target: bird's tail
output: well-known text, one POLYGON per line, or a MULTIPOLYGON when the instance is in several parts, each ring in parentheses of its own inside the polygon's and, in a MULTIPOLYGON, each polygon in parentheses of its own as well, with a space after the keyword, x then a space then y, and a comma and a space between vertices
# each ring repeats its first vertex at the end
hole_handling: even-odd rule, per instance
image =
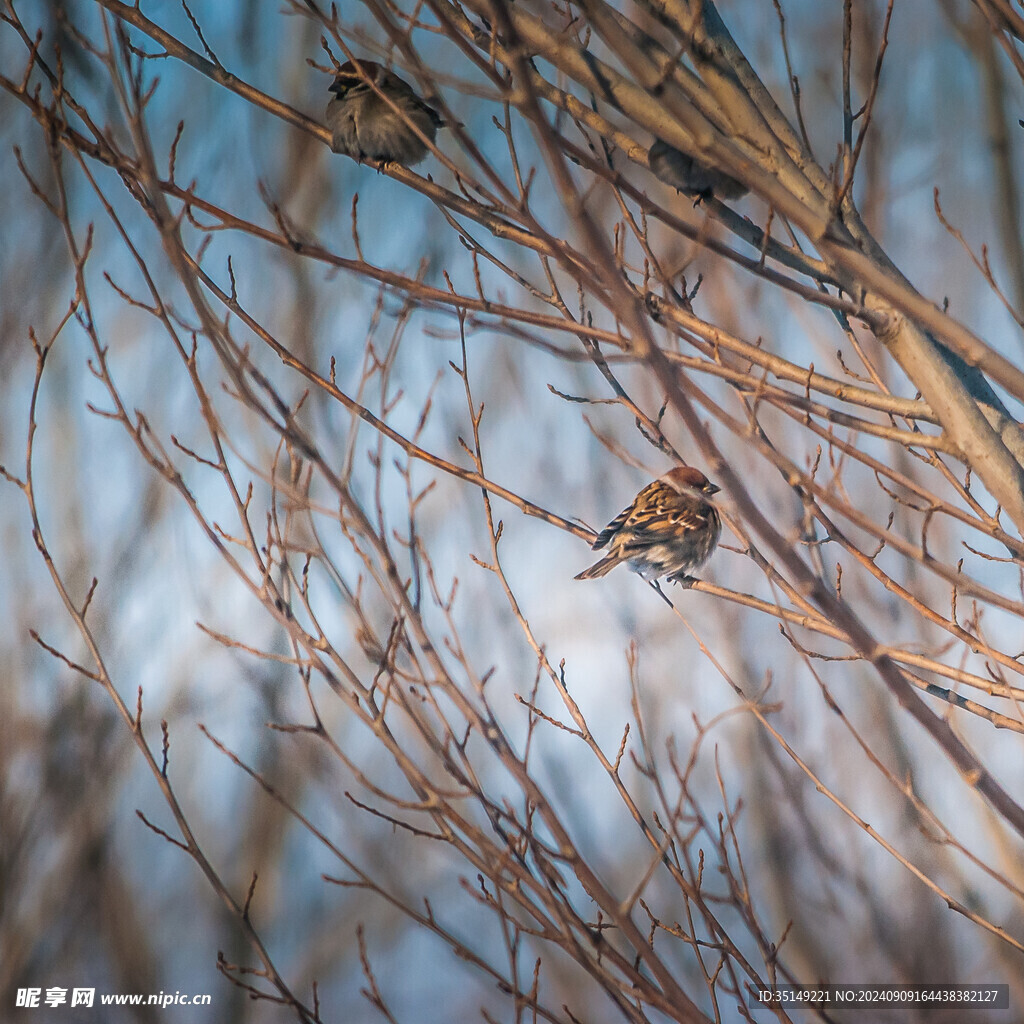
POLYGON ((602 577, 606 574, 619 563, 620 559, 613 555, 609 554, 573 578, 577 580, 588 580, 602 577))

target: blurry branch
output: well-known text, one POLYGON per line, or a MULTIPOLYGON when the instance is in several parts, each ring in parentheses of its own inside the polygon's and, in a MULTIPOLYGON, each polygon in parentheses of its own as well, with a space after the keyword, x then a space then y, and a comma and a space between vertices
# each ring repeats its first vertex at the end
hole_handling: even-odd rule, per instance
POLYGON ((487 479, 478 472, 464 468, 429 452, 409 440, 339 388, 333 380, 324 377, 302 362, 247 313, 235 297, 223 292, 190 255, 182 249, 182 253, 195 277, 277 355, 284 365, 294 369, 365 422, 404 450, 406 454, 466 482, 478 485, 520 509, 524 514, 535 517, 586 540, 595 536, 592 532, 528 501, 510 490, 487 479))
MULTIPOLYGON (((1024 436, 973 366, 988 373, 1014 393, 1024 397, 1024 374, 906 286, 859 222, 848 194, 841 204, 849 235, 826 206, 827 177, 804 158, 798 173, 790 152, 796 141, 777 108, 757 109, 767 94, 737 50, 710 2, 701 7, 706 24, 690 17, 680 0, 675 13, 692 34, 693 53, 723 108, 697 90, 696 80, 677 72, 677 78, 667 80, 657 64, 668 56, 652 44, 642 47, 605 28, 606 43, 618 45, 620 54, 646 86, 661 82, 662 121, 644 86, 637 86, 570 43, 560 42, 538 19, 517 10, 510 11, 510 23, 526 45, 656 135, 713 163, 722 163, 794 221, 815 242, 847 292, 862 295, 867 308, 863 316, 922 391, 954 442, 1018 527, 1024 530, 1024 474, 1018 462, 1024 455, 1024 436), (771 154, 777 165, 771 178, 757 174, 746 156, 736 159, 736 151, 698 111, 702 105, 722 124, 735 123, 736 138, 751 142, 750 133, 756 129, 755 152, 771 154), (952 359, 907 319, 893 315, 890 303, 931 330, 967 362, 952 359), (710 53, 723 51, 747 94, 727 75, 723 75, 710 53), (808 193, 803 173, 808 173, 815 187, 808 193), (673 96, 678 89, 695 107, 673 96), (763 132, 763 124, 772 124, 772 136, 763 132), (781 183, 793 184, 790 193, 781 183)), ((99 0, 115 14, 151 35, 177 56, 219 81, 223 70, 182 45, 134 10, 114 0, 99 0)), ((479 220, 500 236, 510 227, 481 214, 482 207, 431 187, 423 190, 455 210, 479 220)), ((599 32, 610 15, 597 1, 588 8, 599 32)), ((417 178, 400 169, 388 169, 411 185, 417 178)), ((486 17, 490 13, 484 0, 469 5, 486 17)), ((549 255, 563 257, 556 247, 549 255)))
MULTIPOLYGON (((262 108, 313 134, 326 144, 330 144, 330 132, 320 124, 292 111, 289 107, 230 76, 151 22, 136 8, 115 0, 96 0, 116 16, 149 35, 164 46, 169 54, 176 57, 262 108)), ((530 235, 498 216, 484 204, 470 200, 417 175, 398 164, 390 164, 380 170, 445 206, 482 224, 497 237, 530 247, 537 247, 553 256, 554 250, 547 251, 547 241, 531 239, 530 235)), ((514 210, 506 206, 504 212, 518 220, 514 210)), ((13 92, 5 81, 4 86, 13 92)))
MULTIPOLYGON (((857 141, 846 49, 843 165, 826 170, 815 162, 805 126, 793 130, 707 1, 642 0, 645 30, 600 0, 583 0, 572 23, 566 11, 483 0, 426 0, 443 33, 499 94, 510 172, 501 176, 462 132, 458 136, 486 188, 451 165, 452 190, 394 165, 382 170, 435 203, 470 266, 461 289, 445 267, 445 289, 365 260, 353 201, 352 258, 334 254, 263 191, 272 228, 173 178, 181 130, 170 148, 170 177, 159 174, 146 78, 149 62, 169 54, 262 109, 327 143, 326 129, 202 57, 125 3, 100 0, 105 44, 88 49, 117 95, 119 124, 102 130, 8 4, 5 18, 28 53, 23 75, 0 75, 0 83, 39 124, 58 191, 51 195, 18 154, 28 186, 62 226, 75 278, 73 310, 116 421, 196 523, 212 549, 278 628, 285 646, 248 644, 203 626, 220 643, 292 669, 305 694, 307 719, 274 725, 322 753, 359 785, 349 804, 414 849, 442 847, 476 882, 460 876, 461 898, 497 927, 505 966, 379 873, 365 870, 286 794, 217 739, 209 738, 345 868, 337 886, 369 891, 436 936, 511 997, 515 1015, 571 1024, 578 1016, 541 994, 541 967, 569 963, 624 1020, 702 1021, 749 1013, 746 990, 800 978, 757 904, 730 778, 714 763, 720 813, 708 813, 693 775, 712 726, 701 723, 686 764, 671 741, 666 772, 641 705, 637 647, 629 651, 634 716, 606 749, 505 573, 505 531, 491 497, 587 542, 594 532, 544 506, 565 498, 537 474, 529 500, 491 477, 481 429, 485 414, 467 336, 473 328, 543 350, 576 370, 588 359, 611 399, 554 393, 626 423, 663 457, 690 460, 693 447, 723 491, 722 513, 739 542, 726 556, 756 568, 759 594, 698 582, 697 595, 774 618, 799 664, 889 789, 929 823, 928 843, 952 848, 1020 902, 1022 890, 957 839, 849 722, 819 665, 860 661, 962 779, 992 820, 1024 836, 1024 810, 959 732, 969 716, 989 731, 1022 733, 1021 655, 990 641, 989 610, 1016 636, 1024 604, 992 562, 1019 561, 1024 546, 1000 525, 1000 510, 1024 525, 1020 432, 979 371, 1024 397, 1024 373, 914 291, 859 222, 852 186, 888 44, 883 30, 857 141), (351 393, 273 334, 229 259, 226 287, 202 263, 214 231, 278 256, 340 269, 378 288, 357 387, 351 393), (122 304, 147 313, 172 344, 202 438, 159 434, 121 395, 85 273, 95 234, 75 235, 64 164, 69 153, 144 283, 144 299, 109 281, 122 304), (828 308, 863 367, 830 375, 745 340, 693 311, 697 295, 662 256, 662 228, 806 304, 828 308), (536 673, 519 720, 505 719, 459 633, 460 579, 439 580, 440 541, 423 521, 428 494, 447 477, 481 490, 477 520, 457 523, 460 554, 475 526, 487 529, 488 554, 468 556, 497 586, 536 673), (456 318, 461 359, 448 364, 461 385, 458 448, 420 441, 434 404, 432 385, 411 428, 401 429, 392 375, 408 322, 421 309, 456 318), (770 208, 763 228, 710 197, 689 220, 665 210, 635 185, 648 159, 633 137, 637 127, 743 180, 770 208), (571 826, 561 792, 544 782, 535 745, 550 734, 585 752, 635 831, 621 840, 624 869, 614 878, 571 826), (345 442, 314 431, 305 401, 311 392, 341 407, 352 428, 345 442), (109 167, 159 238, 159 250, 99 182, 94 166, 109 167), (206 515, 188 473, 221 487, 237 520, 230 528, 206 515), (549 177, 544 202, 516 131, 528 121, 549 177), (364 760, 328 724, 337 713, 368 736, 377 757, 364 760), (918 672, 1002 698, 1014 718, 919 676, 918 672), (924 399, 890 394, 886 352, 909 373, 924 399), (960 549, 962 526, 1006 547, 1011 560, 960 549), (401 300, 383 355, 372 338, 387 295, 401 300), (363 500, 354 481, 357 448, 368 457, 372 484, 363 500), (129 25, 160 43, 165 53, 145 56, 129 40, 129 25), (745 257, 709 234, 716 225, 759 253, 745 257), (867 354, 849 320, 865 322, 883 348, 867 354), (354 625, 349 646, 337 643, 337 598, 354 625), (990 514, 971 490, 972 472, 1002 507, 990 514), (414 461, 435 471, 425 488, 413 486, 414 461), (492 240, 473 238, 458 216, 483 226, 492 240), (770 236, 777 220, 790 230, 790 245, 770 236), (898 624, 913 624, 914 640, 893 639, 898 624), (221 405, 247 414, 244 434, 221 405), (185 296, 187 314, 168 305, 171 291, 185 296), (615 169, 615 147, 638 166, 615 169), (273 459, 250 454, 267 437, 273 459), (798 629, 829 641, 816 651, 798 629), (398 513, 387 482, 405 491, 398 513), (680 422, 693 444, 674 439, 680 422)), ((141 708, 132 716, 113 684, 85 616, 96 587, 76 606, 42 536, 32 476, 37 404, 47 354, 71 313, 37 354, 24 481, 5 473, 27 498, 37 547, 91 657, 87 665, 40 641, 71 670, 102 684, 160 786, 178 834, 146 825, 194 859, 256 953, 268 992, 249 985, 243 966, 221 962, 226 975, 256 996, 288 1004, 301 1020, 318 1020, 279 976, 249 916, 256 883, 240 902, 199 849, 167 777, 167 730, 162 765, 143 738, 141 708)), ((740 702, 731 713, 749 717, 832 804, 947 906, 1016 951, 1023 944, 866 822, 770 719, 778 707, 754 698, 693 631, 702 652, 740 702)), ((431 77, 412 42, 421 17, 370 1, 369 9, 422 83, 431 77)), ((514 428, 538 459, 569 457, 526 416, 514 428)), ((390 1017, 361 929, 358 950, 371 1004, 390 1017)), ((307 1, 304 8, 347 54, 345 20, 307 1)), ((483 602, 468 612, 474 631, 493 628, 483 602)))
MULTIPOLYGON (((577 728, 576 734, 584 741, 609 777, 633 818, 652 847, 653 860, 634 897, 619 903, 611 917, 617 929, 627 936, 634 932, 631 912, 659 862, 666 866, 687 898, 696 902, 712 931, 721 936, 728 954, 726 963, 730 968, 733 961, 739 962, 753 982, 760 983, 752 964, 748 963, 738 948, 729 941, 726 931, 700 896, 699 888, 692 885, 685 877, 678 862, 674 864, 665 854, 676 842, 685 845, 683 837, 676 829, 678 815, 670 810, 666 818, 671 824, 673 834, 667 843, 661 841, 648 824, 619 775, 617 758, 614 764, 606 757, 593 737, 581 709, 569 693, 564 677, 564 663, 556 670, 547 659, 516 599, 501 564, 499 545, 502 529, 502 522, 495 523, 488 494, 485 490, 482 495, 491 548, 491 563, 482 565, 498 577, 511 610, 538 662, 556 690, 577 728)), ((464 382, 467 405, 473 431, 472 453, 479 472, 484 473, 479 428, 483 408, 475 405, 470 385, 464 333, 462 339, 462 365, 457 370, 464 382)), ((730 990, 739 994, 742 987, 734 974, 730 990)), ((691 1007, 686 1001, 681 1008, 696 1013, 696 1006, 691 1007)), ((763 936, 755 921, 750 931, 763 936)), ((525 776, 527 765, 524 759, 521 766, 525 776)), ((710 994, 714 997, 714 985, 709 985, 710 994)), ((666 976, 656 971, 660 980, 666 976)))
MULTIPOLYGON (((309 460, 337 495, 351 530, 368 544, 376 557, 365 565, 389 597, 435 682, 447 678, 447 670, 399 575, 383 534, 374 529, 370 520, 319 453, 316 446, 251 365, 247 365, 208 308, 186 260, 177 225, 155 185, 153 164, 141 117, 140 95, 135 87, 121 96, 135 141, 141 170, 140 181, 150 199, 149 213, 161 233, 165 252, 175 269, 208 338, 245 403, 309 460)), ((518 762, 490 713, 482 713, 460 689, 450 684, 445 691, 471 730, 485 737, 503 765, 517 775, 531 806, 542 820, 554 846, 533 836, 528 843, 534 858, 552 864, 541 872, 557 878, 556 861, 567 863, 588 895, 602 906, 634 953, 639 956, 657 980, 656 988, 631 964, 632 958, 607 941, 601 944, 603 956, 635 986, 643 986, 646 1001, 681 1020, 703 1019, 677 983, 672 971, 653 953, 628 915, 617 909, 618 903, 574 848, 570 837, 535 782, 525 772, 518 772, 518 762)), ((387 744, 422 806, 427 809, 442 835, 481 870, 488 870, 488 860, 478 851, 483 841, 468 821, 439 805, 437 791, 393 739, 387 744), (470 843, 459 836, 469 832, 470 843)), ((459 735, 454 726, 442 725, 448 738, 442 743, 401 689, 388 689, 424 739, 460 783, 474 788, 470 765, 445 753, 445 746, 459 735)), ((587 934, 586 924, 546 887, 540 887, 528 873, 518 879, 543 906, 529 906, 539 924, 552 914, 561 923, 549 925, 568 940, 573 933, 587 934)), ((313 653, 314 640, 296 632, 297 624, 288 621, 293 636, 313 653)), ((446 711, 431 698, 432 688, 424 690, 440 723, 446 722, 446 711)), ((604 985, 622 1009, 629 1006, 618 994, 620 983, 604 985)), ((501 875, 496 879, 512 896, 517 890, 501 875)), ((500 819, 516 824, 504 811, 500 819)), ((372 696, 361 689, 373 710, 372 696)), ((590 968, 600 977, 605 969, 590 968)), ((591 963, 590 957, 583 958, 584 967, 591 963)))
MULTIPOLYGON (((562 155, 554 144, 548 123, 537 115, 534 120, 552 177, 594 260, 592 276, 611 292, 618 316, 630 333, 633 349, 649 365, 716 477, 722 479, 744 522, 750 525, 764 540, 797 589, 809 595, 817 606, 848 635, 850 645, 871 663, 899 702, 927 731, 965 778, 1018 834, 1024 837, 1024 810, 986 769, 945 720, 938 717, 922 702, 891 658, 878 652, 879 644, 856 612, 811 571, 782 534, 767 519, 698 416, 691 397, 695 392, 692 383, 679 377, 655 343, 641 303, 624 281, 612 251, 585 206, 574 193, 562 155)), ((527 19, 497 6, 491 12, 498 17, 499 30, 517 33, 526 25, 525 42, 531 46, 545 46, 527 19)), ((1018 508, 1024 524, 1024 503, 1018 508)))
POLYGON ((1017 312, 1015 316, 1019 324, 1024 313, 1024 244, 1021 237, 1020 177, 1016 168, 1010 136, 1011 119, 1007 107, 1006 82, 990 35, 984 35, 984 41, 978 39, 978 60, 984 76, 986 95, 986 112, 993 155, 994 182, 992 210, 994 222, 999 232, 1005 256, 1006 267, 1011 276, 1013 305, 1017 312))
MULTIPOLYGON (((877 830, 853 811, 813 770, 769 720, 765 710, 749 698, 706 646, 690 625, 686 623, 703 653, 763 728, 814 785, 816 791, 821 793, 910 873, 943 899, 949 908, 971 920, 1017 950, 1024 952, 1024 944, 1005 930, 956 900, 935 881, 904 856, 877 830)), ((871 750, 849 720, 812 664, 809 652, 804 651, 789 632, 784 630, 791 643, 804 657, 808 668, 820 686, 830 709, 840 717, 844 725, 867 755, 870 764, 883 774, 889 784, 915 803, 919 803, 907 783, 900 783, 871 750)), ((1024 896, 1004 875, 996 873, 1000 884, 1015 895, 1024 896)), ((926 811, 932 825, 949 837, 948 832, 931 811, 926 811)), ((969 851, 956 842, 961 852, 970 857, 969 851)))
MULTIPOLYGON (((354 402, 330 381, 306 367, 277 342, 248 315, 236 298, 229 297, 199 266, 194 259, 181 250, 195 276, 252 330, 274 349, 286 365, 298 370, 371 425, 383 432, 411 454, 468 482, 480 484, 530 515, 538 516, 584 539, 592 537, 590 532, 531 503, 510 491, 425 451, 399 435, 362 406, 354 402)), ((431 289, 394 273, 374 270, 361 261, 342 260, 311 245, 296 243, 292 248, 336 266, 343 266, 414 295, 420 302, 460 302, 460 308, 480 308, 480 301, 465 296, 460 300, 443 291, 431 289)), ((747 345, 682 310, 668 309, 659 303, 655 308, 659 317, 670 313, 674 321, 707 337, 712 344, 709 354, 720 347, 728 348, 747 358, 758 360, 789 379, 798 379, 799 369, 786 370, 787 364, 754 346, 747 345)), ((813 374, 806 374, 819 389, 831 391, 850 401, 872 406, 888 407, 890 411, 919 415, 918 404, 878 395, 813 374)), ((488 303, 495 315, 522 323, 540 323, 553 329, 570 330, 582 336, 622 344, 621 336, 580 325, 568 325, 548 317, 538 317, 512 307, 495 307, 488 303)), ((212 204, 200 202, 192 192, 188 197, 191 204, 218 215, 224 224, 234 223, 256 237, 285 246, 289 244, 286 237, 237 220, 212 204)), ((772 399, 771 392, 760 383, 745 385, 740 375, 732 372, 731 379, 762 398, 772 399)), ((117 163, 125 174, 134 162, 122 156, 117 163)), ((906 435, 907 444, 920 444, 927 440, 920 435, 906 435)), ((696 360, 675 356, 674 360, 696 369, 696 360)), ((904 542, 889 535, 879 534, 898 547, 904 542)), ((729 373, 711 363, 707 369, 717 374, 729 373)), ((965 521, 971 521, 957 509, 945 506, 965 521)), ((975 591, 981 595, 1001 600, 989 591, 975 591)), ((818 410, 829 416, 839 416, 826 410, 818 410)), ((862 521, 862 525, 871 530, 871 523, 862 521)), ((965 590, 970 591, 968 582, 964 581, 965 590)), ((936 501, 936 508, 945 507, 936 501)))
MULTIPOLYGON (((624 32, 600 0, 583 5, 604 41, 637 78, 636 84, 587 51, 555 32, 539 18, 517 7, 507 9, 508 25, 528 52, 540 54, 563 72, 659 138, 714 165, 722 166, 791 220, 813 241, 843 289, 865 302, 865 319, 919 388, 953 440, 1019 529, 1024 532, 1024 436, 983 378, 969 366, 987 372, 1015 395, 1024 398, 1024 373, 913 291, 861 224, 848 194, 838 210, 829 205, 826 173, 803 155, 798 169, 791 147, 796 140, 777 107, 760 103, 766 95, 708 0, 696 6, 700 19, 679 1, 666 4, 705 80, 701 83, 653 46, 640 46, 624 32), (921 330, 930 329, 953 352, 947 353, 921 330), (705 115, 713 113, 715 122, 732 126, 731 140, 705 115), (752 147, 741 152, 739 142, 752 147)), ((488 0, 471 0, 468 6, 483 18, 494 15, 488 0)))
MULTIPOLYGON (((30 404, 24 480, 18 480, 4 471, 4 475, 21 489, 31 517, 33 539, 65 608, 89 654, 92 668, 77 665, 53 647, 43 646, 79 674, 103 687, 143 758, 175 822, 180 840, 150 824, 140 812, 140 817, 152 830, 187 853, 200 869, 216 894, 234 915, 252 948, 263 964, 262 970, 249 972, 266 980, 277 992, 276 997, 246 982, 245 987, 255 999, 272 999, 290 1006, 301 1021, 314 1022, 317 1018, 296 998, 275 968, 262 939, 201 848, 176 797, 167 770, 170 740, 166 722, 162 722, 163 758, 158 762, 143 732, 143 688, 139 686, 135 713, 130 712, 108 671, 101 649, 86 616, 96 588, 95 579, 83 603, 76 604, 50 551, 40 519, 34 480, 34 458, 38 403, 47 357, 57 339, 55 335, 45 347, 32 341, 37 363, 30 404)), ((142 417, 134 425, 110 381, 105 349, 95 332, 93 314, 84 269, 92 248, 92 231, 81 245, 72 230, 59 148, 54 144, 50 149, 56 189, 51 208, 64 229, 76 279, 76 296, 72 307, 93 345, 96 373, 115 402, 115 411, 103 414, 121 423, 130 433, 140 439, 148 432, 142 417)))
POLYGON ((1024 836, 1024 810, 986 769, 945 720, 938 717, 918 698, 892 658, 887 655, 854 611, 811 572, 780 533, 769 523, 698 418, 691 402, 668 371, 667 365, 653 349, 648 357, 665 387, 671 401, 691 432, 716 475, 721 478, 744 519, 760 534, 797 587, 810 595, 825 615, 843 629, 851 646, 870 662, 902 706, 922 725, 960 772, 967 784, 975 788, 1017 833, 1024 836))
MULTIPOLYGON (((455 298, 450 293, 429 289, 419 283, 390 272, 376 271, 363 261, 344 260, 327 253, 315 246, 295 240, 279 213, 278 218, 282 230, 277 234, 237 220, 225 211, 198 198, 193 191, 182 193, 178 192, 187 204, 218 216, 223 226, 231 226, 257 237, 365 275, 416 296, 419 302, 457 303, 459 309, 474 309, 520 323, 525 322, 573 331, 582 337, 597 337, 621 345, 626 344, 620 335, 600 331, 574 323, 564 325, 549 317, 540 317, 509 306, 499 307, 485 299, 455 298)), ((877 395, 859 388, 839 384, 762 352, 759 348, 742 343, 680 309, 662 302, 652 305, 654 298, 648 298, 652 314, 661 319, 669 317, 688 329, 702 334, 712 345, 704 351, 715 360, 721 348, 725 347, 766 367, 792 381, 805 377, 805 385, 828 391, 846 400, 907 415, 917 414, 919 404, 877 395)), ((941 440, 930 440, 920 434, 907 434, 844 416, 840 413, 769 388, 760 381, 745 383, 742 373, 708 363, 708 370, 729 380, 742 390, 749 390, 759 402, 783 402, 806 412, 812 411, 829 419, 913 445, 942 444, 941 440)), ((838 506, 853 516, 858 525, 874 534, 890 546, 904 551, 909 556, 924 562, 924 547, 915 549, 893 534, 879 530, 868 520, 844 503, 838 506)), ((993 592, 974 585, 958 571, 954 574, 932 561, 931 567, 950 580, 955 579, 965 594, 974 594, 1010 610, 1018 610, 1016 602, 1008 602, 993 592)), ((538 515, 581 536, 590 536, 585 531, 518 498, 508 491, 489 484, 491 489, 530 514, 538 515)), ((473 477, 457 467, 443 465, 443 461, 403 441, 403 446, 417 456, 466 480, 476 482, 473 477)), ((321 378, 314 375, 310 378, 330 390, 351 409, 373 425, 380 427, 368 412, 321 378)), ((180 245, 176 247, 193 271, 223 302, 225 296, 180 245)), ((243 311, 236 298, 228 301, 228 306, 269 343, 268 338, 243 311)), ((137 159, 117 156, 115 161, 123 173, 136 173, 137 159)), ((140 182, 140 191, 157 187, 169 191, 163 182, 158 183, 154 173, 148 181, 140 182)), ((681 365, 696 369, 702 368, 699 361, 681 356, 672 356, 681 365)), ((835 504, 835 497, 828 491, 818 488, 818 496, 835 504)), ((569 267, 582 265, 583 255, 573 255, 569 267)), ((784 469, 788 478, 799 472, 791 463, 784 469)), ((839 443, 829 431, 822 436, 839 443)), ((966 521, 962 512, 954 509, 954 514, 966 521)), ((935 502, 935 509, 941 509, 945 503, 935 502)), ((1017 542, 1007 536, 1007 542, 1012 545, 1017 542)), ((808 426, 812 425, 809 417, 804 417, 808 426)), ((991 530, 991 524, 985 524, 985 530, 991 530)), ((863 456, 851 449, 855 457, 863 456)), ((297 367, 293 360, 288 364, 297 367)))
MULTIPOLYGON (((588 541, 595 536, 592 532, 550 512, 473 471, 456 465, 414 444, 344 392, 330 379, 324 377, 307 366, 250 316, 237 300, 221 289, 183 249, 183 255, 197 279, 289 366, 343 405, 362 420, 391 440, 409 455, 462 480, 479 486, 505 500, 528 515, 536 517, 588 541)), ((815 631, 821 631, 827 620, 815 621, 804 614, 784 610, 779 606, 709 584, 700 584, 710 593, 780 617, 786 621, 797 621, 815 631)), ((992 532, 994 524, 981 524, 956 508, 920 490, 913 480, 898 478, 902 487, 917 488, 936 510, 942 510, 988 533, 992 532)), ((946 577, 958 582, 963 591, 1003 605, 1009 610, 1021 611, 1017 602, 1007 602, 995 592, 974 587, 960 572, 946 577)), ((953 623, 954 632, 975 650, 983 650, 1012 671, 1024 674, 1024 667, 1014 660, 982 646, 953 623)), ((973 686, 1006 696, 1015 691, 967 673, 959 672, 952 676, 973 686)), ((922 551, 913 549, 894 534, 877 532, 890 545, 904 550, 918 561, 922 561, 922 551)), ((935 660, 916 658, 915 663, 944 675, 951 671, 935 660)), ((840 507, 856 517, 863 528, 874 532, 873 524, 844 503, 840 507)), ((830 539, 840 540, 856 554, 856 549, 829 523, 830 539)), ((613 340, 606 332, 588 331, 581 327, 579 331, 583 337, 604 336, 604 340, 613 340)), ((834 496, 829 490, 810 484, 823 499, 834 503, 834 496)), ((941 616, 936 616, 917 601, 916 607, 937 622, 947 623, 941 616)), ((783 467, 788 475, 800 473, 790 462, 783 467)), ((902 661, 904 654, 898 648, 891 648, 893 656, 902 661)), ((716 343, 725 337, 724 332, 714 329, 716 343)), ((871 559, 863 558, 869 570, 877 572, 871 559)), ((824 630, 836 638, 843 638, 842 631, 824 630)), ((878 465, 877 470, 896 477, 892 470, 878 465)), ((417 297, 418 291, 410 284, 406 292, 417 297)), ((887 579, 889 589, 903 590, 887 579)), ((935 569, 942 574, 944 568, 936 562, 935 569)), ((692 365, 693 361, 682 359, 681 365, 692 365)), ((756 393, 763 398, 764 390, 758 386, 756 393)), ((1015 543, 1014 539, 1006 535, 1006 542, 1015 543)), ((830 443, 838 444, 838 439, 830 438, 830 443)), ((905 599, 914 600, 904 591, 905 599)), ((921 443, 916 438, 909 443, 921 443)))
MULTIPOLYGON (((255 770, 221 741, 204 729, 212 744, 243 771, 324 847, 348 871, 348 877, 341 878, 324 875, 326 881, 344 888, 363 888, 372 892, 420 927, 438 936, 461 958, 465 959, 494 980, 503 991, 514 992, 520 999, 525 995, 519 990, 516 975, 502 972, 459 936, 456 929, 448 927, 438 920, 428 901, 424 912, 417 910, 403 896, 392 891, 386 883, 377 879, 349 856, 305 815, 289 801, 284 794, 259 772, 255 770)), ((526 1004, 545 1020, 556 1022, 563 1020, 558 1013, 535 998, 525 998, 526 1004)), ((317 724, 310 732, 329 744, 329 739, 322 723, 317 715, 317 724)), ((391 819, 400 827, 408 827, 396 819, 391 819)))
MULTIPOLYGON (((1024 17, 1005 0, 973 0, 975 6, 987 23, 991 31, 1022 79, 1024 81, 1024 60, 1017 47, 1017 43, 1024 42, 1024 17)), ((943 5, 952 18, 947 1, 943 5)), ((957 27, 963 29, 958 23, 957 27)))

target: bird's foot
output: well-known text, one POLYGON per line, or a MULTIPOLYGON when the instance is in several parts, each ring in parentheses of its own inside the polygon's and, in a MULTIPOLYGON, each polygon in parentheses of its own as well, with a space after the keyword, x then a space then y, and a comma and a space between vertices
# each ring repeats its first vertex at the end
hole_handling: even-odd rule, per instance
POLYGON ((697 578, 683 573, 668 576, 666 581, 678 584, 685 589, 690 589, 697 583, 702 582, 697 578))

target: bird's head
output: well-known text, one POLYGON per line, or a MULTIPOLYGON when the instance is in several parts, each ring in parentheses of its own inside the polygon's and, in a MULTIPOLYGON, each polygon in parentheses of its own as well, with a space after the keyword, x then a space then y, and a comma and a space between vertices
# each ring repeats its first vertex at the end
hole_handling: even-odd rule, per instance
POLYGON ((359 60, 359 68, 351 61, 344 63, 336 73, 334 82, 329 86, 329 90, 340 98, 344 98, 352 88, 368 80, 377 81, 379 77, 379 73, 383 70, 379 64, 366 60, 359 60))
POLYGON ((720 488, 708 480, 704 473, 694 467, 676 467, 660 478, 682 494, 692 494, 699 493, 707 496, 711 496, 719 492, 720 488))

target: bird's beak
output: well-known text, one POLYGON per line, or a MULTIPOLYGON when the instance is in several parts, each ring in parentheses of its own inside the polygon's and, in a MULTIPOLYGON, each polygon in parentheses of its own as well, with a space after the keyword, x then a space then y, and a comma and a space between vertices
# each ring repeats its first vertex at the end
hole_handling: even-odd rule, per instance
POLYGON ((706 489, 707 493, 711 494, 715 494, 720 492, 721 488, 719 486, 709 483, 706 489))
POLYGON ((339 94, 343 92, 345 88, 345 83, 343 83, 341 79, 337 79, 328 87, 328 91, 337 94, 339 94))

